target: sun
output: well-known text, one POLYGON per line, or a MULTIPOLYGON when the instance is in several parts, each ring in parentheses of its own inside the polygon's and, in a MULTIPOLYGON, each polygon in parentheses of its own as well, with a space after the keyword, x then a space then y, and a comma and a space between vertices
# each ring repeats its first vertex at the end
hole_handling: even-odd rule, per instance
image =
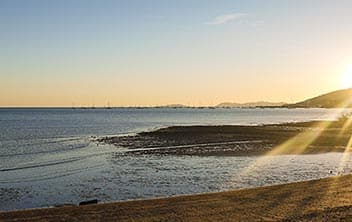
POLYGON ((343 74, 342 75, 341 83, 343 88, 352 88, 352 64, 349 64, 346 68, 343 74))

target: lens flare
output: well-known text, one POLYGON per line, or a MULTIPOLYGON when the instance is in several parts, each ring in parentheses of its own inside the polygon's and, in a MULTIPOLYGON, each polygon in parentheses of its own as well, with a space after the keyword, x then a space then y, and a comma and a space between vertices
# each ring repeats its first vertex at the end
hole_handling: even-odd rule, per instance
MULTIPOLYGON (((321 121, 314 124, 307 130, 301 132, 289 139, 283 143, 275 147, 270 151, 263 156, 259 158, 246 168, 241 171, 239 175, 248 175, 253 171, 259 169, 264 164, 266 164, 271 161, 271 158, 267 158, 273 155, 292 154, 300 154, 309 153, 309 149, 311 145, 318 139, 322 133, 330 127, 333 122, 331 121, 321 121)), ((352 135, 350 140, 343 151, 343 155, 340 161, 340 165, 339 170, 345 165, 346 159, 352 148, 352 135)), ((345 132, 352 123, 351 119, 347 119, 345 123, 340 130, 345 132)), ((349 107, 352 103, 352 99, 348 99, 340 104, 340 107, 349 107)), ((337 109, 334 116, 342 116, 345 111, 344 109, 337 109)), ((337 137, 342 135, 336 134, 337 137)))

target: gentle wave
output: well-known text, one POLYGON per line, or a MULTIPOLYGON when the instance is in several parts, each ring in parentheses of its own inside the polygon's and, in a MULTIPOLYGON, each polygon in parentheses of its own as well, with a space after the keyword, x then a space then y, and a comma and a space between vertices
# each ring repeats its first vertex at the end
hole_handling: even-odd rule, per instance
POLYGON ((40 164, 24 166, 21 166, 12 168, 8 168, 0 169, 0 172, 12 171, 26 169, 42 167, 56 165, 68 163, 76 161, 77 161, 81 158, 74 158, 76 159, 62 161, 56 162, 52 162, 40 164))
POLYGON ((0 148, 3 147, 3 152, 10 152, 7 154, 0 154, 0 157, 10 157, 30 155, 50 153, 60 152, 78 149, 83 148, 88 146, 91 141, 86 137, 79 138, 78 136, 73 138, 65 138, 55 139, 57 138, 41 140, 39 139, 34 141, 32 140, 13 141, 14 140, 4 142, 0 142, 0 148))
POLYGON ((65 151, 71 151, 77 149, 81 149, 86 147, 90 144, 81 144, 83 145, 70 146, 69 145, 70 149, 63 149, 62 147, 57 149, 45 151, 32 152, 24 153, 20 153, 10 154, 0 155, 0 157, 9 157, 22 156, 31 155, 44 154, 60 152, 65 151))
POLYGON ((56 165, 65 164, 77 161, 88 158, 98 156, 105 155, 110 153, 112 152, 104 152, 102 153, 97 153, 86 155, 84 155, 66 160, 56 161, 52 162, 40 163, 32 165, 27 165, 19 166, 11 168, 6 168, 0 169, 0 172, 4 172, 11 171, 27 169, 43 167, 56 165))
POLYGON ((16 183, 31 182, 35 182, 44 181, 52 179, 56 179, 77 174, 94 169, 96 169, 100 168, 104 166, 104 164, 98 164, 91 166, 77 169, 65 170, 65 171, 61 173, 57 173, 53 174, 53 173, 42 174, 39 176, 30 176, 30 178, 19 178, 10 180, 2 181, 0 179, 0 184, 11 184, 16 183))

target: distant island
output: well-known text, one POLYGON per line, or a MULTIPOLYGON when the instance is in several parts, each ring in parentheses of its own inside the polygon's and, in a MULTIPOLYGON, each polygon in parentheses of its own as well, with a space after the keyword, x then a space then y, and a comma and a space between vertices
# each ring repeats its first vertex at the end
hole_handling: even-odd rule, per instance
POLYGON ((224 102, 212 107, 192 107, 178 104, 174 105, 161 106, 159 107, 166 108, 352 108, 352 88, 346 89, 338 90, 317 96, 300 102, 290 104, 282 102, 268 102, 264 101, 244 103, 240 103, 224 102))
POLYGON ((264 107, 280 107, 286 105, 286 103, 282 102, 269 102, 261 101, 259 102, 241 103, 233 103, 227 102, 216 105, 217 108, 247 108, 264 107))
POLYGON ((224 108, 228 109, 233 108, 352 108, 352 88, 339 90, 317 96, 303 101, 295 103, 275 102, 262 101, 254 102, 241 103, 229 102, 223 102, 218 104, 214 106, 193 106, 181 104, 171 104, 155 106, 140 106, 118 107, 111 107, 110 105, 106 107, 97 107, 93 106, 81 107, 72 107, 72 109, 101 109, 124 108, 144 109, 157 108, 161 108, 178 109, 182 108, 193 109, 211 109, 224 108))
POLYGON ((287 105, 287 103, 281 102, 276 102, 278 103, 273 102, 269 102, 261 101, 260 102, 240 103, 224 102, 214 106, 189 106, 181 104, 173 104, 167 105, 150 107, 153 108, 192 108, 201 109, 208 108, 212 109, 219 108, 248 108, 267 107, 281 107, 285 105, 287 105))

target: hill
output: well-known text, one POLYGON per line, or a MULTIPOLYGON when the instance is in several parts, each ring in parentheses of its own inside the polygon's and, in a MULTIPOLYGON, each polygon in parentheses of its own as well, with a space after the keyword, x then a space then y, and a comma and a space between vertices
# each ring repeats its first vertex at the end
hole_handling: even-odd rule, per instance
POLYGON ((325 94, 312 98, 308 99, 304 101, 293 104, 290 104, 285 107, 294 108, 352 108, 352 88, 349 89, 346 89, 334 91, 329 93, 325 94))

